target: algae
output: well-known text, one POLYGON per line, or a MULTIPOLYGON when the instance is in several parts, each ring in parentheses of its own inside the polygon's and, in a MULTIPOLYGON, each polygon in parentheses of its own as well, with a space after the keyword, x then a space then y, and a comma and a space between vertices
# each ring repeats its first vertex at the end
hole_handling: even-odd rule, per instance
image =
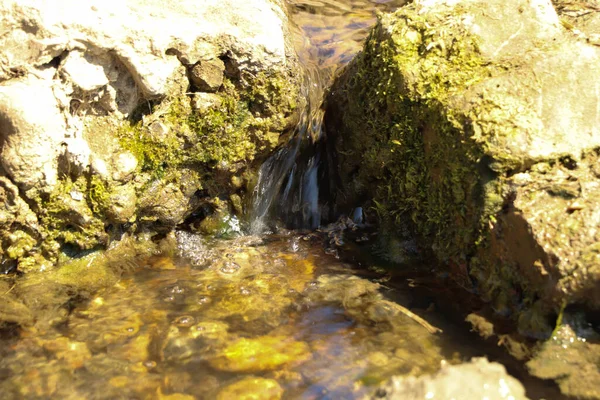
POLYGON ((561 31, 549 6, 542 12, 523 1, 519 8, 495 1, 449 4, 412 3, 392 14, 382 15, 359 56, 339 75, 328 96, 325 123, 337 154, 338 208, 346 212, 359 205, 374 210, 381 228, 380 245, 396 262, 410 259, 412 238, 416 238, 418 255, 426 259, 433 257, 460 285, 483 296, 497 313, 517 319, 520 333, 539 338, 548 337, 562 302, 583 302, 594 308, 599 304, 595 291, 599 278, 592 245, 599 240, 593 227, 599 218, 592 212, 597 183, 592 166, 598 144, 597 127, 584 115, 593 115, 598 98, 584 68, 595 68, 598 49, 578 43, 561 31), (574 69, 566 61, 576 59, 582 68, 574 69), (571 96, 576 87, 580 96, 571 96))

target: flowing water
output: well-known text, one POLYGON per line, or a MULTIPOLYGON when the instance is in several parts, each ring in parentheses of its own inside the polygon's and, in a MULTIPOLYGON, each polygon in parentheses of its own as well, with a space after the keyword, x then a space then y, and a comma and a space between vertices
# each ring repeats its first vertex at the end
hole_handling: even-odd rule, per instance
MULTIPOLYGON (((370 395, 379 383, 393 375, 418 375, 437 371, 443 363, 457 363, 487 352, 464 328, 448 322, 435 308, 435 298, 415 291, 412 284, 388 284, 389 275, 372 260, 353 257, 355 253, 337 246, 342 241, 368 243, 373 234, 357 230, 350 220, 315 233, 302 234, 291 231, 274 235, 241 236, 231 240, 217 240, 186 232, 176 233, 177 255, 139 258, 130 265, 131 270, 112 286, 70 303, 59 324, 30 327, 0 337, 0 393, 2 398, 113 399, 355 399, 370 395)), ((262 167, 255 205, 254 232, 264 231, 275 215, 288 225, 316 228, 329 212, 322 192, 327 160, 319 148, 323 136, 321 98, 333 72, 352 58, 373 22, 376 10, 390 10, 401 5, 402 1, 366 0, 289 0, 293 17, 302 33, 302 57, 308 71, 304 88, 306 103, 302 119, 288 146, 281 149, 262 167)))
POLYGON ((281 148, 262 166, 254 195, 252 232, 257 233, 268 231, 271 224, 282 223, 288 227, 314 229, 333 217, 333 210, 329 202, 334 185, 329 178, 328 170, 332 163, 325 149, 326 133, 323 128, 323 111, 321 107, 324 92, 337 69, 346 65, 360 49, 370 27, 374 24, 376 11, 391 11, 405 4, 406 0, 336 0, 314 1, 289 0, 292 18, 299 31, 296 46, 305 74, 301 97, 304 102, 298 124, 288 145, 281 148))

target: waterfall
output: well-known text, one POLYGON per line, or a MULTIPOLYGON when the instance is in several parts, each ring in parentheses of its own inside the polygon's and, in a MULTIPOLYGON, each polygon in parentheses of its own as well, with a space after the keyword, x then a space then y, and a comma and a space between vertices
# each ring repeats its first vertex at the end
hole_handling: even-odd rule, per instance
POLYGON ((322 215, 322 206, 319 200, 325 195, 319 183, 327 179, 328 164, 324 149, 325 133, 323 129, 323 114, 322 103, 327 72, 314 65, 307 64, 300 96, 304 101, 298 123, 288 143, 279 149, 263 163, 259 171, 257 184, 254 188, 250 231, 254 233, 259 233, 269 229, 269 223, 277 221, 290 228, 305 228, 314 229, 320 226, 322 215))

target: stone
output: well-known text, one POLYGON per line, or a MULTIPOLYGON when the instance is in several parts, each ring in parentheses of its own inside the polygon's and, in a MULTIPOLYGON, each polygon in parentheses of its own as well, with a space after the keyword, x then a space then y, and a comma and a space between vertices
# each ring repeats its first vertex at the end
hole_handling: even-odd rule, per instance
POLYGON ((364 49, 335 82, 328 97, 325 123, 338 157, 339 192, 338 207, 348 212, 365 198, 372 198, 383 232, 379 240, 382 245, 416 238, 420 256, 434 256, 458 283, 479 293, 498 314, 517 319, 520 333, 537 338, 548 338, 553 328, 551 320, 565 303, 578 303, 594 309, 600 308, 598 256, 598 201, 600 182, 595 172, 600 144, 599 81, 600 49, 564 29, 550 1, 514 2, 469 0, 457 1, 430 0, 413 2, 394 13, 381 16, 364 49))
POLYGON ((82 52, 78 51, 70 52, 62 62, 61 73, 65 74, 64 80, 70 80, 72 84, 84 92, 92 92, 101 88, 109 84, 109 80, 102 66, 94 64, 87 60, 82 52))
POLYGON ((133 216, 135 215, 136 209, 137 196, 135 186, 130 184, 126 184, 124 185, 115 187, 109 197, 108 202, 107 216, 113 222, 120 224, 124 224, 131 221, 133 216))
POLYGON ((210 93, 218 91, 223 83, 223 76, 225 69, 224 63, 219 59, 214 59, 216 60, 201 61, 195 64, 190 71, 191 80, 197 87, 200 92, 206 92, 210 93))
MULTIPOLYGON (((236 191, 227 183, 233 172, 215 171, 216 164, 254 169, 275 147, 271 136, 283 133, 295 113, 295 98, 299 92, 301 72, 288 25, 285 2, 278 0, 253 0, 241 3, 231 0, 172 1, 167 5, 156 0, 100 1, 82 2, 67 0, 48 3, 31 0, 0 0, 0 47, 4 50, 0 62, 0 130, 2 175, 21 191, 33 214, 44 221, 38 235, 31 235, 37 243, 32 247, 54 250, 36 253, 36 262, 54 263, 59 249, 66 244, 88 248, 106 245, 106 224, 127 224, 133 229, 158 225, 162 232, 185 220, 198 206, 197 191, 210 187, 209 196, 227 198, 236 191), (248 104, 257 96, 263 97, 269 114, 250 112, 248 104), (225 76, 226 67, 235 68, 235 76, 225 76), (84 218, 86 223, 81 229, 77 224, 84 218), (128 224, 135 217, 140 225, 128 224)), ((6 214, 7 221, 19 219, 6 214)))
POLYGON ((36 186, 52 187, 57 181, 57 157, 66 129, 65 120, 60 111, 53 90, 53 81, 45 74, 41 77, 32 75, 8 81, 0 82, 0 135, 3 145, 0 157, 3 167, 15 184, 26 190, 36 186))
POLYGON ((214 93, 206 93, 200 92, 194 94, 192 106, 194 110, 201 114, 205 113, 211 109, 215 109, 219 108, 222 104, 223 100, 218 94, 214 93))
POLYGON ((495 362, 490 362, 484 358, 474 358, 468 363, 453 365, 446 364, 437 374, 415 377, 394 377, 380 387, 371 398, 378 399, 398 400, 405 399, 453 399, 476 400, 484 399, 495 400, 523 400, 527 399, 524 388, 520 382, 512 376, 508 375, 503 365, 495 362))
POLYGON ((307 343, 296 341, 284 336, 265 336, 251 339, 242 338, 231 343, 216 357, 208 361, 212 367, 220 371, 235 372, 257 372, 273 370, 280 368, 289 363, 300 363, 310 358, 310 352, 307 343))
POLYGON ((136 157, 132 153, 128 152, 122 152, 116 156, 116 158, 114 161, 114 172, 112 178, 116 181, 127 182, 133 178, 134 174, 138 167, 139 163, 136 157))
POLYGON ((276 380, 249 376, 227 386, 220 390, 216 398, 219 400, 237 399, 244 400, 277 400, 281 399, 284 391, 283 390, 276 380))

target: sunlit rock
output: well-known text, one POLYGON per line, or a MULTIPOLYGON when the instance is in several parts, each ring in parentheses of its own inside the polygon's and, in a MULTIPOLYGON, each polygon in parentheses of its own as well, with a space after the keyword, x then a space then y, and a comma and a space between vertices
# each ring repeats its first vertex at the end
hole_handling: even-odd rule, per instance
POLYGON ((523 400, 527 399, 524 388, 518 380, 507 374, 503 365, 494 362, 490 362, 484 358, 475 358, 468 363, 456 365, 446 365, 437 373, 433 375, 427 375, 420 377, 394 378, 378 389, 372 399, 387 399, 391 400, 416 399, 452 399, 477 400, 481 399, 500 400, 523 400))
POLYGON ((234 173, 252 169, 276 147, 278 135, 290 128, 295 118, 296 97, 299 91, 300 69, 293 46, 284 3, 279 0, 255 0, 247 2, 204 0, 192 3, 181 0, 167 4, 143 0, 78 2, 73 0, 53 2, 2 0, 0 4, 0 30, 7 33, 0 40, 4 55, 0 61, 0 137, 3 143, 0 159, 4 173, 42 223, 36 230, 36 246, 12 259, 23 272, 36 262, 57 263, 57 248, 73 246, 83 250, 107 245, 106 227, 132 231, 144 225, 168 231, 184 221, 206 198, 244 197, 247 189, 227 184, 234 173), (65 201, 65 194, 76 193, 76 201, 65 201), (200 105, 193 98, 210 94, 200 105), (80 229, 81 215, 87 219, 80 229))
POLYGON ((327 104, 326 121, 328 135, 335 141, 341 185, 338 206, 348 211, 369 198, 381 225, 380 243, 396 262, 407 257, 395 257, 394 243, 404 243, 416 237, 419 255, 436 259, 449 270, 458 283, 479 293, 498 314, 518 319, 520 333, 539 338, 548 337, 553 328, 552 320, 565 302, 584 304, 593 309, 600 307, 598 262, 600 177, 597 166, 600 144, 599 81, 600 49, 564 27, 549 1, 433 1, 415 1, 394 13, 381 16, 365 47, 333 85, 327 104))
POLYGON ((217 370, 232 372, 258 372, 272 370, 276 369, 290 363, 300 363, 310 358, 310 350, 306 343, 297 341, 285 336, 265 336, 251 339, 242 338, 235 341, 223 349, 218 356, 210 360, 210 365, 217 370))

